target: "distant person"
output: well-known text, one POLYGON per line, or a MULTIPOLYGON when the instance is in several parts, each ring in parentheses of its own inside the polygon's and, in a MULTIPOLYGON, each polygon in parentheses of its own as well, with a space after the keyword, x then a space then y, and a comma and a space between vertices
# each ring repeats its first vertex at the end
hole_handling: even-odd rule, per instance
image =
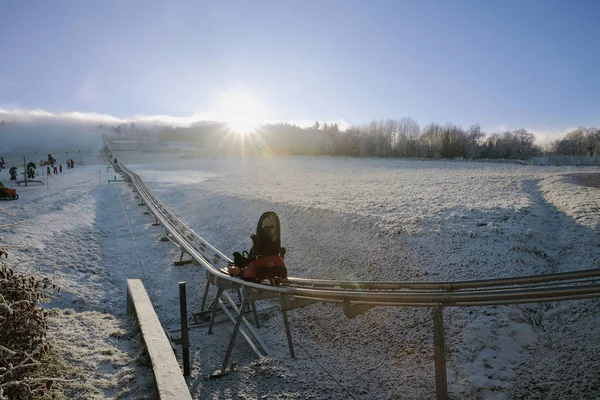
POLYGON ((117 158, 115 157, 113 161, 114 164, 118 164, 117 158))
POLYGON ((33 179, 35 176, 36 164, 33 162, 29 162, 26 167, 27 167, 27 176, 29 179, 33 179))
POLYGON ((4 168, 5 161, 3 157, 0 157, 0 172, 2 168, 4 168))
POLYGON ((17 179, 17 167, 14 166, 10 168, 9 172, 10 176, 10 180, 12 180, 16 181, 17 179))
POLYGON ((62 164, 60 164, 59 167, 59 172, 62 173, 63 171, 62 164))
POLYGON ((47 168, 47 176, 50 176, 51 174, 51 168, 49 165, 47 168))
POLYGON ((58 174, 58 169, 55 165, 53 168, 54 175, 58 174))

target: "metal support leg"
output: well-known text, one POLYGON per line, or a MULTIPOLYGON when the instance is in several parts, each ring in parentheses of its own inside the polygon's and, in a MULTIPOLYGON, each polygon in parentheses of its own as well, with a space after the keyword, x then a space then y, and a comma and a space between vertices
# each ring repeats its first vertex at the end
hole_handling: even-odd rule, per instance
POLYGON ((255 301, 251 301, 250 304, 251 307, 253 312, 256 328, 260 328, 260 324, 256 307, 255 301))
POLYGON ((447 379, 445 353, 444 331, 443 322, 443 308, 438 304, 433 310, 434 345, 435 372, 436 380, 436 400, 448 400, 447 387, 447 379))
POLYGON ((212 334, 212 330, 214 323, 215 316, 217 307, 218 307, 218 300, 223 292, 223 288, 218 288, 211 315, 208 332, 208 334, 212 334))
POLYGON ((164 242, 170 241, 169 240, 168 235, 168 231, 169 230, 165 229, 165 233, 164 236, 159 239, 159 241, 164 242))
POLYGON ((188 264, 192 262, 192 261, 191 257, 189 260, 183 260, 185 251, 183 247, 180 247, 181 251, 180 254, 180 258, 178 261, 174 261, 174 265, 176 266, 180 266, 188 264))
POLYGON ((225 372, 235 342, 242 320, 244 312, 245 307, 248 300, 244 299, 240 308, 240 312, 239 312, 229 345, 227 350, 226 355, 221 368, 221 373, 225 372))
POLYGON ((204 311, 205 306, 206 302, 210 287, 210 283, 207 278, 205 289, 202 302, 200 311, 204 311))
POLYGON ((295 354, 292 339, 289 323, 287 315, 287 311, 282 307, 282 311, 284 324, 286 332, 290 354, 291 358, 295 358, 295 354))
POLYGON ((181 339, 183 362, 183 376, 189 376, 190 374, 189 339, 187 313, 186 289, 185 282, 179 282, 180 309, 181 331, 181 339))

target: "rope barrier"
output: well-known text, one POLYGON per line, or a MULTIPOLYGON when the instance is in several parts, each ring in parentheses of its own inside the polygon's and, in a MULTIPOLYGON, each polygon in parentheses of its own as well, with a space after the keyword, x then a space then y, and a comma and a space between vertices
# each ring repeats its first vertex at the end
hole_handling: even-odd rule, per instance
POLYGON ((137 246, 132 230, 129 219, 126 212, 121 196, 117 186, 115 186, 115 189, 118 195, 119 200, 122 207, 123 213, 127 222, 127 223, 129 230, 130 235, 133 243, 135 252, 142 272, 143 279, 146 280, 146 277, 137 246))

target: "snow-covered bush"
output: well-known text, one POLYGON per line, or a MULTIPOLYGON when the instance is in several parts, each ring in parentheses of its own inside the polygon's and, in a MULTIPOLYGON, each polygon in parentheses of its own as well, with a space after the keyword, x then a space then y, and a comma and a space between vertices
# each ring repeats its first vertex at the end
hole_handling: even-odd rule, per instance
POLYGON ((0 400, 9 399, 22 399, 43 398, 45 394, 49 394, 53 381, 43 378, 30 378, 31 374, 41 364, 40 360, 51 348, 46 339, 47 325, 46 319, 51 312, 41 308, 37 304, 49 301, 55 291, 60 290, 46 278, 42 280, 16 272, 0 261, 0 400))

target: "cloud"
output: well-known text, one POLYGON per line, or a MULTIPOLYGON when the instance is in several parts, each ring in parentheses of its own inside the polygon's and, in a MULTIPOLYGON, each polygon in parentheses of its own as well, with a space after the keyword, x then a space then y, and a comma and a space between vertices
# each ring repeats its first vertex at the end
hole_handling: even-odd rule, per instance
POLYGON ((548 145, 552 142, 563 138, 568 132, 572 131, 576 127, 570 127, 572 128, 562 129, 526 129, 535 135, 535 142, 540 145, 544 146, 548 145))
POLYGON ((77 112, 53 113, 39 109, 28 110, 20 109, 0 109, 0 119, 11 121, 37 123, 63 123, 86 124, 94 125, 101 124, 120 124, 133 122, 142 124, 157 125, 188 126, 198 121, 209 120, 216 116, 211 113, 202 113, 196 114, 186 117, 182 117, 163 115, 138 115, 128 118, 120 118, 107 114, 88 112, 77 112))
POLYGON ((132 118, 132 121, 139 123, 144 123, 158 125, 187 126, 189 126, 194 123, 202 121, 216 121, 221 120, 215 112, 204 112, 202 113, 195 113, 187 117, 182 117, 163 115, 137 115, 132 118))
MULTIPOLYGON (((0 108, 0 120, 36 123, 56 123, 87 124, 91 125, 106 124, 113 125, 133 122, 137 124, 148 125, 161 125, 181 127, 186 127, 198 122, 205 121, 226 121, 226 118, 218 112, 210 111, 195 113, 189 116, 149 115, 136 115, 126 118, 121 118, 106 114, 96 113, 90 112, 86 113, 77 111, 61 113, 53 113, 39 109, 28 110, 24 109, 4 109, 0 108)), ((265 123, 276 123, 285 122, 302 127, 309 127, 315 124, 315 120, 302 119, 298 120, 280 121, 282 120, 261 121, 265 123)), ((320 124, 332 124, 336 123, 341 130, 347 129, 350 125, 346 120, 342 119, 336 120, 318 120, 320 124)))
MULTIPOLYGON (((560 139, 564 137, 566 133, 575 129, 575 127, 563 128, 553 128, 525 127, 526 131, 533 133, 535 136, 535 140, 536 144, 540 145, 545 146, 554 141, 560 139)), ((485 127, 481 129, 489 135, 495 133, 502 133, 516 129, 520 129, 522 127, 511 127, 505 123, 500 125, 491 127, 485 127)))
POLYGON ((106 123, 123 123, 128 121, 107 114, 74 112, 60 113, 53 113, 39 109, 28 110, 18 109, 6 110, 8 109, 0 109, 0 119, 10 121, 36 123, 50 123, 54 122, 59 123, 87 123, 91 124, 106 123))
POLYGON ((508 125, 504 124, 502 124, 500 125, 494 126, 487 128, 488 127, 484 128, 483 129, 484 132, 495 133, 500 133, 505 132, 509 130, 508 125))
POLYGON ((317 121, 322 125, 326 123, 330 125, 333 124, 337 124, 339 129, 342 131, 344 131, 350 127, 350 124, 345 120, 341 118, 337 120, 310 120, 305 119, 285 121, 270 121, 269 123, 287 123, 298 126, 304 128, 310 127, 314 125, 316 121, 317 121))

